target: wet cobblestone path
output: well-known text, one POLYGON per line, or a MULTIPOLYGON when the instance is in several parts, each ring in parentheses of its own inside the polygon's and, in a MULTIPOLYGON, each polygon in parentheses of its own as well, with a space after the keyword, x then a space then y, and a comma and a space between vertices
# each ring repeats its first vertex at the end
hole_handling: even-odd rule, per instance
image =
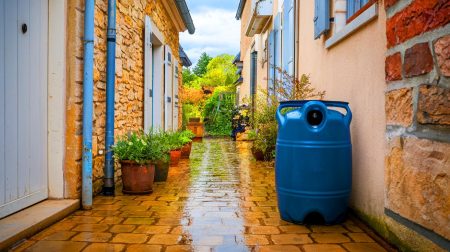
POLYGON ((155 184, 154 191, 151 195, 140 196, 124 195, 113 197, 98 196, 94 200, 93 210, 87 211, 78 211, 22 243, 16 250, 41 251, 164 251, 304 251, 386 251, 351 220, 337 226, 294 225, 280 220, 277 208, 274 180, 274 170, 272 164, 253 161, 249 149, 248 143, 219 139, 206 139, 201 143, 194 143, 190 159, 181 161, 178 166, 170 168, 168 182, 155 184))

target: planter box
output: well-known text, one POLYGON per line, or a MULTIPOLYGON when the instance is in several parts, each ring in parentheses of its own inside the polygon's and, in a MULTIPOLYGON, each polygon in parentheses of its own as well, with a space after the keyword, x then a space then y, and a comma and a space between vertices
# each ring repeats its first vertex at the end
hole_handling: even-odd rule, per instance
POLYGON ((203 123, 199 122, 189 122, 187 126, 187 129, 193 132, 197 138, 202 138, 204 134, 204 127, 203 123))

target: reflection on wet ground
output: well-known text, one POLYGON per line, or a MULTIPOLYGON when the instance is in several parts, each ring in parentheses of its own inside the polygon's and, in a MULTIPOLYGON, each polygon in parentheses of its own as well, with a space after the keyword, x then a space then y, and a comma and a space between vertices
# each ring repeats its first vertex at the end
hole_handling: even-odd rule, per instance
POLYGON ((280 220, 276 204, 273 164, 254 161, 249 150, 249 142, 233 142, 227 139, 206 139, 199 143, 194 143, 190 159, 181 161, 178 166, 170 168, 168 182, 156 184, 152 194, 143 196, 121 195, 114 197, 97 196, 94 200, 94 208, 89 211, 78 211, 22 243, 16 250, 45 251, 182 251, 386 251, 350 219, 341 225, 331 226, 307 225, 294 225, 280 220))

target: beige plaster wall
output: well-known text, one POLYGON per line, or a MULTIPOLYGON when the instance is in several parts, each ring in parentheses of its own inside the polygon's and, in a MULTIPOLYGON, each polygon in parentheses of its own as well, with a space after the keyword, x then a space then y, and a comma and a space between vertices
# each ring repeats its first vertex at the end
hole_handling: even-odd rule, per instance
POLYGON ((353 187, 351 201, 351 206, 370 215, 382 216, 384 208, 384 167, 385 145, 385 92, 386 88, 384 66, 386 47, 385 28, 386 20, 384 8, 378 8, 378 17, 374 20, 331 48, 325 50, 325 40, 324 36, 317 40, 313 40, 314 28, 314 1, 299 1, 299 61, 297 68, 299 74, 309 74, 313 85, 319 90, 326 90, 326 100, 334 100, 349 101, 353 114, 353 119, 351 127, 353 150, 353 187))
MULTIPOLYGON (((242 72, 243 82, 240 86, 239 95, 240 101, 244 103, 249 103, 244 101, 250 97, 250 65, 252 48, 253 49, 258 52, 257 67, 257 89, 267 89, 267 80, 268 64, 267 62, 263 64, 263 58, 266 58, 264 50, 265 45, 265 41, 268 36, 268 31, 272 29, 272 24, 271 23, 267 25, 268 30, 260 34, 256 34, 252 38, 245 35, 247 28, 251 15, 251 1, 246 1, 241 18, 241 37, 240 45, 241 59, 243 62, 243 68, 242 72)), ((275 0, 274 7, 274 13, 276 13, 276 1, 275 0)))

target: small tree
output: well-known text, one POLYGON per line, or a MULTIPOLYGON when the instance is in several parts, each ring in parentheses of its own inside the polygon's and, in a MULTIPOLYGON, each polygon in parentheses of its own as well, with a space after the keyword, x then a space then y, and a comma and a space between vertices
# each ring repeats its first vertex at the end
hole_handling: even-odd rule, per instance
POLYGON ((193 71, 197 76, 202 77, 207 71, 207 67, 209 63, 212 59, 206 52, 203 52, 200 57, 196 65, 193 70, 193 71))

